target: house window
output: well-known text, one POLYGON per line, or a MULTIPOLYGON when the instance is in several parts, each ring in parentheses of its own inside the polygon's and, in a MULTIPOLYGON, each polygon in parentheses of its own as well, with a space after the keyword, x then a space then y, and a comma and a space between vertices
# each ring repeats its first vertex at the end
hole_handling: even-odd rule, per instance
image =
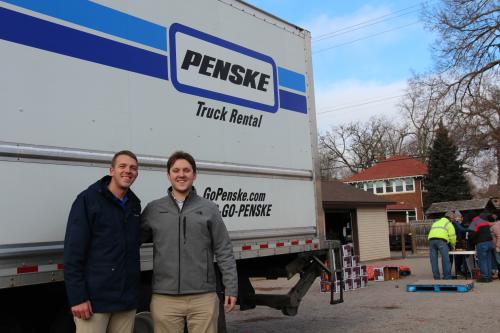
POLYGON ((395 192, 402 192, 404 191, 403 182, 401 179, 398 179, 394 181, 395 187, 395 192))
POLYGON ((360 182, 354 182, 349 184, 354 187, 371 193, 378 194, 386 194, 398 192, 413 192, 415 189, 415 179, 410 177, 406 178, 394 179, 387 180, 383 180, 360 182))
POLYGON ((385 181, 385 192, 388 193, 392 193, 394 190, 394 181, 385 180, 384 183, 385 181))
POLYGON ((421 178, 420 185, 421 183, 422 192, 427 192, 427 190, 425 186, 425 182, 423 178, 421 178))
POLYGON ((373 193, 373 184, 374 186, 373 182, 367 182, 366 185, 367 183, 366 190, 368 192, 373 193))
POLYGON ((415 221, 416 219, 416 213, 413 209, 413 211, 407 211, 407 222, 411 221, 415 221))
POLYGON ((405 181, 405 185, 406 191, 414 191, 414 182, 413 178, 406 178, 405 181))

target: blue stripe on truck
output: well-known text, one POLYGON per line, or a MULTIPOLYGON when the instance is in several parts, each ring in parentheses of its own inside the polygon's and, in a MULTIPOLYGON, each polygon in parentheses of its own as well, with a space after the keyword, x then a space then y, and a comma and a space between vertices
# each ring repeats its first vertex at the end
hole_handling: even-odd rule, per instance
POLYGON ((167 28, 142 19, 87 0, 2 0, 5 2, 27 9, 86 27, 95 30, 162 50, 167 50, 167 28))
POLYGON ((280 103, 280 108, 301 113, 307 114, 307 100, 305 96, 297 94, 284 90, 279 89, 279 93, 280 103))
POLYGON ((278 71, 279 83, 280 86, 288 88, 302 92, 306 91, 305 81, 305 77, 304 75, 287 69, 282 67, 278 67, 278 71))
POLYGON ((168 60, 166 56, 121 43, 57 24, 3 8, 0 8, 0 38, 5 40, 65 55, 105 65, 162 79, 168 80, 168 60))

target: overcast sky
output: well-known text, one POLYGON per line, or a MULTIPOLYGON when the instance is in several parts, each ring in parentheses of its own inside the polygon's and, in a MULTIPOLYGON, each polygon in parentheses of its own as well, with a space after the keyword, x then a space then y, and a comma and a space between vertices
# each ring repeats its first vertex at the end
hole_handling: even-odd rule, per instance
POLYGON ((431 67, 431 56, 430 47, 434 37, 425 30, 419 19, 422 1, 394 0, 308 0, 246 0, 251 4, 310 31, 312 35, 312 43, 317 119, 319 132, 330 129, 332 125, 343 124, 352 121, 368 119, 371 115, 384 114, 391 118, 398 114, 398 106, 408 78, 412 77, 412 72, 421 72, 431 67))

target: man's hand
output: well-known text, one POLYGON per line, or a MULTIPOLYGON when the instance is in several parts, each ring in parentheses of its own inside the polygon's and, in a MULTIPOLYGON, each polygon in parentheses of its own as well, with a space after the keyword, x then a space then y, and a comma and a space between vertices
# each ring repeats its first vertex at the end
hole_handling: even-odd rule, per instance
POLYGON ((90 319, 93 313, 90 301, 86 301, 86 302, 71 307, 71 309, 73 316, 78 318, 81 319, 86 320, 90 319))
POLYGON ((232 311, 235 307, 237 298, 233 296, 225 296, 224 303, 224 308, 226 313, 228 313, 232 311))

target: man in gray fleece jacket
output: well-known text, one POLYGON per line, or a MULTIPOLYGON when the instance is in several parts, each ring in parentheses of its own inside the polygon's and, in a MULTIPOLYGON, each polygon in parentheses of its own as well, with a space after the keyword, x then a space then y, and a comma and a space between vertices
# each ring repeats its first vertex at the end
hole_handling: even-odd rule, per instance
POLYGON ((149 203, 142 213, 141 237, 142 241, 153 241, 154 259, 151 311, 155 327, 155 332, 183 333, 185 319, 190 333, 217 333, 218 303, 216 292, 216 282, 214 262, 214 255, 220 269, 225 290, 225 298, 224 307, 226 312, 233 310, 236 302, 237 292, 237 276, 236 265, 229 236, 216 204, 197 195, 192 183, 196 178, 196 165, 192 155, 179 151, 172 154, 167 163, 167 173, 171 185, 166 196, 149 203))

